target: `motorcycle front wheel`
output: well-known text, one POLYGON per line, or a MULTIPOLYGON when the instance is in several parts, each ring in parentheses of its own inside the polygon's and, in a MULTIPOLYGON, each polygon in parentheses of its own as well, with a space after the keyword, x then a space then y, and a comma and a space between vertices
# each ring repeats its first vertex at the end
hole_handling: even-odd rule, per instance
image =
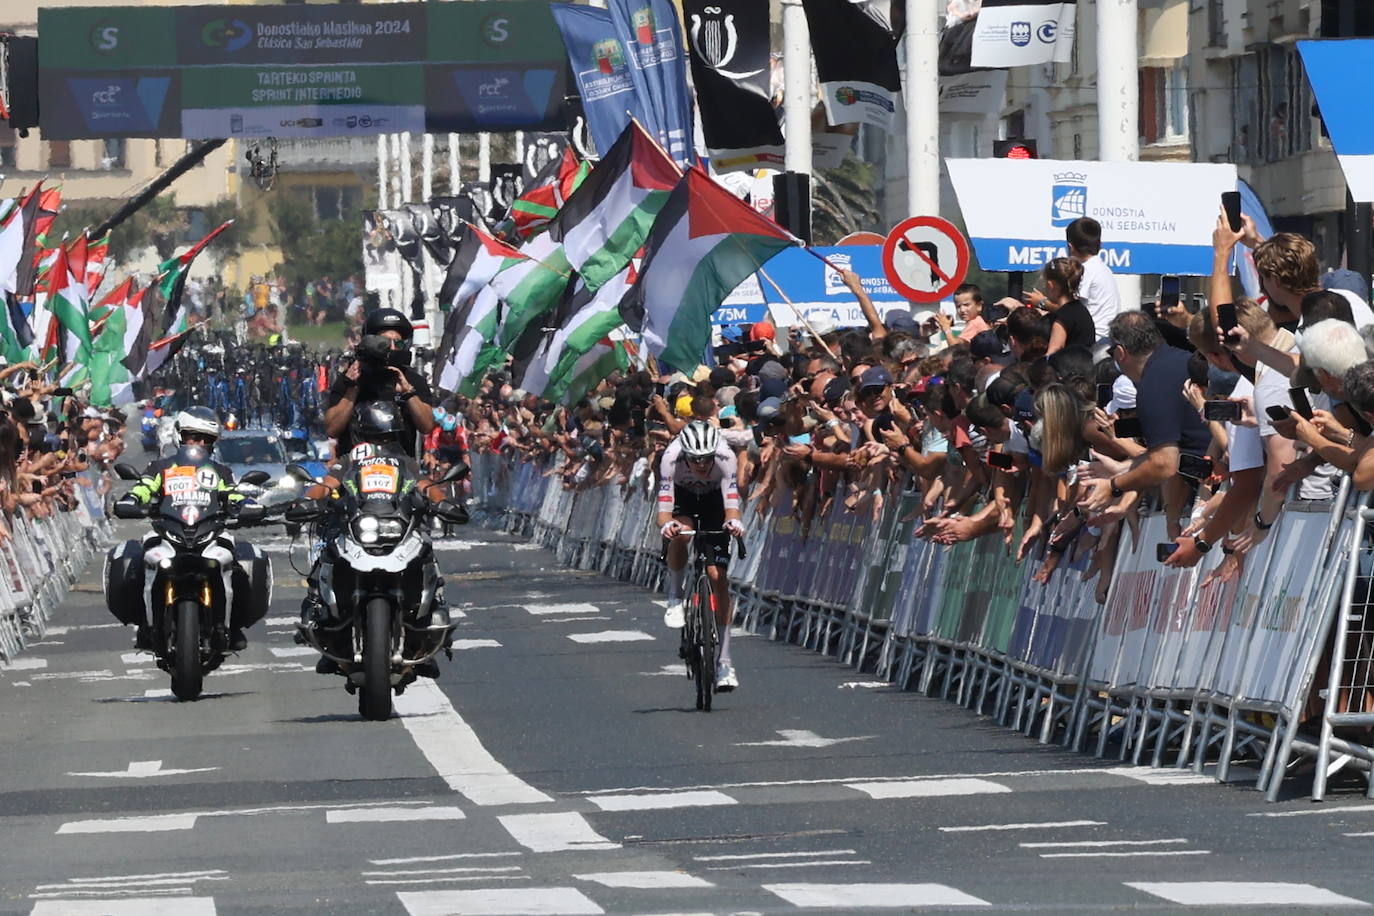
POLYGON ((195 600, 181 600, 176 607, 175 633, 173 646, 174 662, 172 673, 172 692, 180 700, 185 701, 197 699, 202 692, 203 678, 200 655, 200 606, 195 600))
POLYGON ((363 647, 363 669, 365 680, 359 692, 359 712, 366 720, 383 721, 390 717, 392 709, 392 691, 390 682, 391 666, 391 626, 392 610, 390 604, 384 599, 374 598, 366 605, 363 647))

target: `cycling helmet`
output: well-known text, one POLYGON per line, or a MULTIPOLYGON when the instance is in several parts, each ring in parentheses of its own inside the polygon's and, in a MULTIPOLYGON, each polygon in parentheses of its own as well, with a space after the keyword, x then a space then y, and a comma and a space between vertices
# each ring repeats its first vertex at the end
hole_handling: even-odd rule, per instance
POLYGON ((719 430, 707 421, 701 420, 694 420, 686 426, 680 435, 682 450, 685 456, 689 458, 700 458, 714 455, 718 448, 720 440, 719 430))
POLYGON ((363 335, 379 335, 387 331, 395 331, 400 333, 403 339, 407 341, 411 340, 413 333, 413 328, 409 319, 401 312, 391 308, 381 308, 373 311, 367 315, 362 329, 363 335))
POLYGON ((175 419, 175 431, 179 437, 191 432, 209 436, 213 441, 220 436, 221 430, 219 421, 215 413, 210 408, 202 406, 194 406, 181 411, 175 419))
POLYGON ((380 442, 397 440, 405 428, 396 405, 388 401, 373 401, 356 406, 350 424, 350 431, 355 442, 380 442))

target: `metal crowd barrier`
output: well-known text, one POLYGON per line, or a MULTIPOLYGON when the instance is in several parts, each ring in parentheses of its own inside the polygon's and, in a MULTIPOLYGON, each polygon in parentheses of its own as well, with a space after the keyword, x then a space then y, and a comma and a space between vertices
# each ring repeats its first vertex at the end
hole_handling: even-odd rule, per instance
MULTIPOLYGON (((1233 761, 1246 758, 1257 770, 1256 787, 1275 801, 1287 773, 1305 761, 1313 771, 1312 797, 1322 798, 1330 774, 1347 765, 1369 774, 1374 762, 1374 618, 1366 619, 1374 598, 1374 510, 1360 508, 1346 481, 1335 501, 1289 503, 1264 542, 1250 551, 1239 579, 1200 584, 1224 559, 1218 549, 1192 570, 1166 569, 1156 558, 1156 545, 1167 540, 1163 516, 1144 516, 1138 531, 1124 530, 1104 601, 1098 603, 1098 578, 1084 582, 1092 551, 1074 544, 1046 585, 1032 580, 1042 556, 1017 564, 1002 537, 992 536, 948 547, 912 537, 919 520, 920 494, 908 485, 893 486, 879 510, 847 511, 840 496, 797 507, 790 492, 778 494, 772 507, 745 506, 747 556, 730 570, 738 626, 829 655, 894 683, 961 703, 1038 739, 1155 766, 1172 765, 1230 781, 1233 761)), ((628 484, 567 489, 555 469, 501 455, 472 456, 475 518, 532 539, 555 552, 560 563, 658 589, 663 580, 649 471, 641 464, 628 484)))
POLYGON ((11 537, 0 543, 0 662, 9 663, 30 644, 44 637, 53 613, 92 558, 112 540, 112 528, 105 509, 109 480, 89 470, 76 479, 77 504, 73 510, 57 512, 50 518, 31 518, 21 511, 8 521, 11 537))

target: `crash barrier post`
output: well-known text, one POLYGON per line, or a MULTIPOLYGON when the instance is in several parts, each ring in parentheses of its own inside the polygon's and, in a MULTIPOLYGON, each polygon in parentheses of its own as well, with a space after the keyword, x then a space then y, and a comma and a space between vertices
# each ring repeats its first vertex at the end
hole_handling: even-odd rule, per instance
MULTIPOLYGON (((1274 800, 1294 758, 1314 758, 1314 798, 1324 792, 1327 772, 1344 761, 1368 771, 1374 760, 1368 729, 1374 725, 1374 622, 1364 620, 1374 595, 1374 510, 1356 508, 1347 480, 1335 500, 1289 502, 1264 541, 1247 553, 1242 573, 1225 581, 1208 577, 1227 557, 1217 549, 1191 570, 1166 568, 1156 557, 1156 545, 1169 541, 1165 517, 1148 513, 1121 529, 1113 568, 1094 567, 1096 535, 1082 531, 1044 583, 1035 580, 1045 556, 1014 562, 1021 529, 948 546, 913 537, 920 522, 920 493, 905 481, 849 507, 842 493, 777 490, 766 507, 753 500, 743 507, 748 555, 729 570, 738 626, 832 656, 886 680, 960 703, 1038 739, 1104 755, 1114 743, 1118 758, 1158 767, 1168 763, 1230 780, 1232 759, 1244 754, 1259 763, 1258 787, 1274 800), (1337 687, 1323 692, 1325 713, 1309 712, 1317 677, 1337 687), (1317 669, 1334 624, 1334 648, 1327 668, 1317 669), (1319 717, 1320 736, 1299 729, 1319 717)), ((482 453, 472 459, 477 517, 535 539, 566 563, 657 589, 664 579, 649 470, 642 461, 625 483, 565 486, 561 457, 550 466, 482 453)))
POLYGON ((111 479, 92 470, 75 477, 75 507, 41 519, 18 511, 8 523, 10 537, 0 541, 0 661, 8 663, 32 643, 45 637, 53 611, 59 606, 90 560, 112 540, 112 528, 104 509, 111 479))

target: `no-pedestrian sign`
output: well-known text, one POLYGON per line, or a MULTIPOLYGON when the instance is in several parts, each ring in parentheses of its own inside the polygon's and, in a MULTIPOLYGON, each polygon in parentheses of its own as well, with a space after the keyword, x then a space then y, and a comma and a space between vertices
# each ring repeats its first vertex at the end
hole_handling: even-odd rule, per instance
POLYGON ((928 304, 938 302, 951 296, 967 275, 970 264, 970 247, 953 223, 939 217, 919 216, 903 220, 889 233, 883 245, 882 262, 886 276, 893 288, 914 303, 928 304))

